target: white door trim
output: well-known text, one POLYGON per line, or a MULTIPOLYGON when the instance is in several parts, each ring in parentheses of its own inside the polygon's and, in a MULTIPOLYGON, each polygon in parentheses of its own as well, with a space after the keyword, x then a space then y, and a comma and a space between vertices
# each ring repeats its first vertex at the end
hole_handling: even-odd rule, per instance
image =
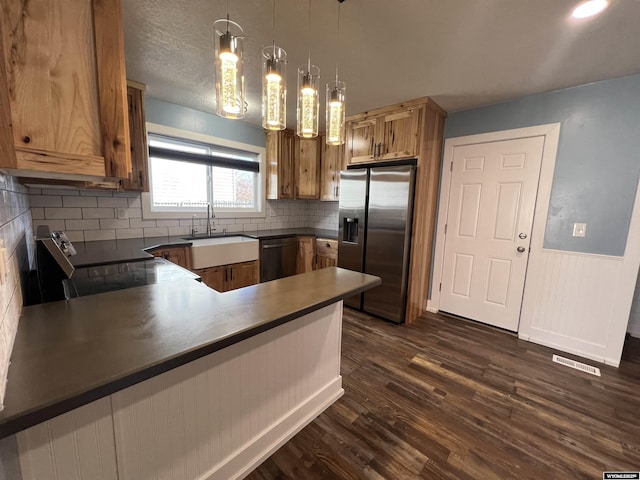
MULTIPOLYGON (((541 136, 545 136, 542 156, 542 160, 538 190, 534 213, 533 227, 530 246, 529 262, 536 261, 537 253, 542 250, 552 186, 561 123, 555 123, 530 127, 445 139, 441 185, 439 198, 438 219, 436 229, 436 235, 432 290, 429 306, 432 310, 439 310, 440 302, 440 292, 439 287, 442 277, 445 241, 444 230, 448 213, 451 178, 451 171, 449 166, 452 162, 455 148, 466 145, 541 136)), ((525 278, 525 292, 527 287, 527 282, 525 278)))

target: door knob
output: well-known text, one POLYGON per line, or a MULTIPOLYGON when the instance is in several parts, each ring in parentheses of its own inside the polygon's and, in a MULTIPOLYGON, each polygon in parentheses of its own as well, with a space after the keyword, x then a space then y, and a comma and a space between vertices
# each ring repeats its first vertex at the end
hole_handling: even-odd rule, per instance
POLYGON ((520 239, 525 239, 527 238, 527 234, 525 233, 520 233, 519 236, 520 239))
POLYGON ((525 252, 526 248, 525 250, 525 247, 519 246, 518 248, 517 246, 517 251, 521 253, 524 252, 525 252))

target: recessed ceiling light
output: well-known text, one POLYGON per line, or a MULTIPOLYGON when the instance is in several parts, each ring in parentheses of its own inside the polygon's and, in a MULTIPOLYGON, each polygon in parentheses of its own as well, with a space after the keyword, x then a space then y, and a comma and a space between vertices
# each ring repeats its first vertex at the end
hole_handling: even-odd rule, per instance
POLYGON ((574 9, 572 13, 572 17, 580 19, 590 17, 598 14, 608 7, 609 1, 607 0, 588 0, 581 3, 574 9))

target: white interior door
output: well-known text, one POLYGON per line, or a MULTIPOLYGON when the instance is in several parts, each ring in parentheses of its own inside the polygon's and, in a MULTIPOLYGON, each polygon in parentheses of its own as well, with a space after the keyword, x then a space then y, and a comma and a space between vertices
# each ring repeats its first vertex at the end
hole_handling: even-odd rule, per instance
POLYGON ((544 136, 536 137, 476 144, 455 147, 453 158, 440 298, 440 310, 517 332, 519 320, 542 156, 544 136))

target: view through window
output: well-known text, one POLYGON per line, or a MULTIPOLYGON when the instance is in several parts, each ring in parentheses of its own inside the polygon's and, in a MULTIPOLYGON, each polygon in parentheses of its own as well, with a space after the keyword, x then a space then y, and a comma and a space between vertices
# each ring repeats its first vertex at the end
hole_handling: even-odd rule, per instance
POLYGON ((154 211, 185 211, 203 208, 209 203, 218 211, 257 211, 259 207, 259 163, 257 154, 250 152, 209 145, 149 133, 151 184, 151 206, 154 211))

